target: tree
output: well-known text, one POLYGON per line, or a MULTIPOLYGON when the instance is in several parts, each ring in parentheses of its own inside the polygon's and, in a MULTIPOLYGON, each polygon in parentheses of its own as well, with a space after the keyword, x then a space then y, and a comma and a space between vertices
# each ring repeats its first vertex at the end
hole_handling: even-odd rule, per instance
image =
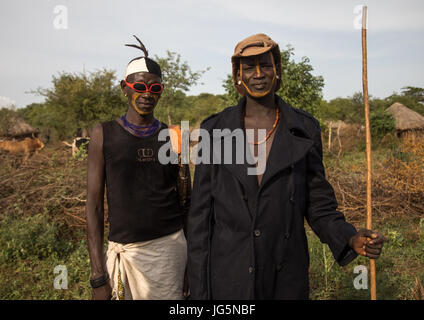
POLYGON ((362 99, 362 93, 355 93, 353 96, 345 98, 340 98, 340 97, 333 99, 326 103, 322 103, 318 109, 318 117, 323 120, 341 120, 345 122, 352 123, 360 123, 364 117, 364 111, 362 99))
POLYGON ((388 106, 396 102, 402 103, 409 108, 423 115, 424 115, 424 88, 421 88, 408 86, 402 88, 401 95, 395 92, 390 96, 385 99, 388 106))
MULTIPOLYGON (((293 106, 304 110, 319 118, 318 110, 322 100, 322 90, 324 86, 324 80, 322 76, 315 76, 312 74, 313 68, 310 64, 309 58, 303 56, 300 62, 295 62, 294 58, 294 48, 288 45, 286 50, 281 51, 282 85, 277 94, 281 96, 285 101, 293 106)), ((226 100, 229 105, 234 105, 239 100, 240 96, 235 89, 232 80, 232 75, 227 75, 227 78, 223 82, 223 86, 226 92, 226 100)))
POLYGON ((41 104, 32 104, 20 112, 29 123, 38 127, 47 127, 53 130, 61 140, 73 135, 78 128, 88 128, 99 122, 113 119, 123 114, 127 108, 127 103, 121 93, 121 89, 116 79, 115 72, 104 69, 99 71, 88 73, 61 73, 57 76, 53 76, 53 87, 46 89, 39 88, 34 92, 45 97, 45 102, 41 104))
POLYGON ((160 121, 171 123, 171 119, 179 113, 181 113, 180 108, 184 108, 184 102, 185 92, 189 91, 190 87, 197 84, 202 75, 209 69, 196 71, 197 72, 193 72, 186 61, 182 62, 180 54, 173 52, 167 51, 167 57, 161 58, 155 55, 155 60, 160 65, 162 73, 162 82, 164 86, 164 90, 155 111, 155 115, 160 121))
POLYGON ((55 118, 56 114, 55 110, 51 107, 44 103, 32 103, 23 108, 17 110, 18 114, 28 123, 34 127, 39 128, 42 133, 46 132, 48 128, 49 131, 54 130, 53 136, 59 136, 54 126, 56 120, 55 118))
POLYGON ((11 107, 2 107, 0 110, 0 136, 3 136, 8 134, 10 123, 12 119, 16 117, 17 112, 15 110, 14 106, 9 106, 11 107))
POLYGON ((225 100, 227 104, 227 106, 232 106, 237 105, 238 102, 241 97, 240 95, 237 91, 234 86, 232 74, 227 74, 227 78, 224 80, 222 85, 225 90, 226 94, 225 95, 225 100))
POLYGON ((187 107, 186 111, 182 119, 189 120, 195 127, 203 120, 212 114, 216 113, 223 110, 227 106, 225 96, 223 95, 215 95, 208 93, 202 93, 197 96, 189 96, 186 101, 187 107))
MULTIPOLYGON (((87 73, 61 73, 57 76, 53 76, 52 87, 46 89, 40 88, 32 92, 45 97, 45 103, 31 104, 19 111, 23 118, 32 125, 41 128, 49 128, 53 135, 60 139, 70 138, 79 128, 90 128, 96 123, 111 120, 122 115, 128 109, 128 103, 122 93, 114 71, 104 69, 99 71, 87 73)), ((187 62, 182 62, 179 54, 168 51, 165 58, 156 57, 157 62, 161 65, 163 83, 165 88, 154 115, 163 121, 170 121, 171 116, 181 120, 189 108, 186 104, 186 92, 197 83, 204 71, 193 72, 187 62)))
MULTIPOLYGON (((345 98, 335 98, 328 102, 323 102, 320 107, 319 112, 321 119, 330 120, 341 120, 348 123, 354 123, 365 124, 363 98, 363 94, 360 92, 356 92, 352 96, 345 98)), ((385 111, 388 106, 387 101, 369 96, 371 133, 374 142, 380 141, 387 133, 392 132, 395 128, 395 123, 393 117, 385 111)))
POLYGON ((310 64, 310 59, 306 57, 302 57, 300 62, 296 63, 292 57, 294 56, 294 48, 288 45, 287 50, 281 51, 282 73, 282 85, 278 93, 284 100, 293 106, 304 110, 319 118, 318 111, 322 98, 322 90, 324 86, 324 80, 322 76, 315 76, 312 74, 313 68, 310 64))
POLYGON ((401 92, 403 96, 408 96, 416 99, 417 103, 418 102, 424 103, 424 88, 415 87, 409 86, 407 86, 402 88, 402 92, 401 92))

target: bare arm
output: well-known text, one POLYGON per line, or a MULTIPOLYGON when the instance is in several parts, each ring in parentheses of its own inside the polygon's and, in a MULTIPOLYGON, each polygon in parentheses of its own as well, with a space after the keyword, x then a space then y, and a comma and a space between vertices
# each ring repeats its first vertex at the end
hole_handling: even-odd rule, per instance
MULTIPOLYGON (((88 154, 87 183, 86 222, 87 220, 87 237, 91 268, 91 279, 97 278, 105 274, 103 250, 104 232, 104 201, 105 179, 105 166, 103 152, 103 130, 100 123, 93 130, 90 139, 88 154)), ((110 292, 110 284, 93 290, 93 298, 100 298, 107 299, 110 292), (99 293, 100 291, 104 292, 104 295, 99 296, 96 292, 99 293)))

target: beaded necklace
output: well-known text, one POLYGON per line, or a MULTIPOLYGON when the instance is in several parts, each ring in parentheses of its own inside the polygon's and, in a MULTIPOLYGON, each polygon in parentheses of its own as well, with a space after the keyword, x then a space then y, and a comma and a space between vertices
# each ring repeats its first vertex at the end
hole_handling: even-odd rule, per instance
MULTIPOLYGON (((272 129, 268 132, 266 136, 263 140, 255 142, 256 141, 250 142, 252 141, 248 141, 249 144, 258 145, 263 143, 266 142, 275 130, 280 118, 280 113, 278 108, 276 108, 276 115, 274 123, 272 129)), ((244 123, 245 109, 244 112, 242 114, 242 120, 243 126, 244 128, 244 123)))
POLYGON ((146 137, 151 135, 156 132, 159 127, 160 127, 160 121, 155 118, 153 123, 149 125, 143 126, 139 126, 131 123, 127 121, 125 113, 120 119, 121 119, 124 126, 126 128, 139 137, 146 137))

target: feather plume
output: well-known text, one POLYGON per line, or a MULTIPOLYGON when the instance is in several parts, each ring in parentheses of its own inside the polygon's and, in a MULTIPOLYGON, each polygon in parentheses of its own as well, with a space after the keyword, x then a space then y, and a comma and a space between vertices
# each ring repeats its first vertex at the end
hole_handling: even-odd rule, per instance
POLYGON ((147 50, 141 41, 137 36, 133 35, 136 39, 139 42, 140 46, 132 44, 125 44, 125 46, 133 47, 139 49, 143 51, 146 58, 148 57, 148 52, 147 50))

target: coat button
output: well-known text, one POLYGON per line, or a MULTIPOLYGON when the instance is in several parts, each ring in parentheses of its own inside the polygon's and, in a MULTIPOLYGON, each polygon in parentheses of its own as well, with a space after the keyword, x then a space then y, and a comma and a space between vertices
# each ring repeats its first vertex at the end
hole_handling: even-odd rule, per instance
POLYGON ((276 267, 276 271, 280 271, 282 269, 282 265, 280 264, 279 263, 276 267))
POLYGON ((250 266, 248 269, 249 274, 253 274, 254 272, 254 267, 250 266))
POLYGON ((254 230, 254 234, 257 238, 258 237, 261 235, 261 231, 259 230, 254 230))
POLYGON ((292 194, 289 199, 289 200, 293 205, 294 201, 294 197, 292 194))
POLYGON ((290 235, 291 234, 287 232, 287 233, 284 234, 284 238, 287 239, 289 239, 290 235))

